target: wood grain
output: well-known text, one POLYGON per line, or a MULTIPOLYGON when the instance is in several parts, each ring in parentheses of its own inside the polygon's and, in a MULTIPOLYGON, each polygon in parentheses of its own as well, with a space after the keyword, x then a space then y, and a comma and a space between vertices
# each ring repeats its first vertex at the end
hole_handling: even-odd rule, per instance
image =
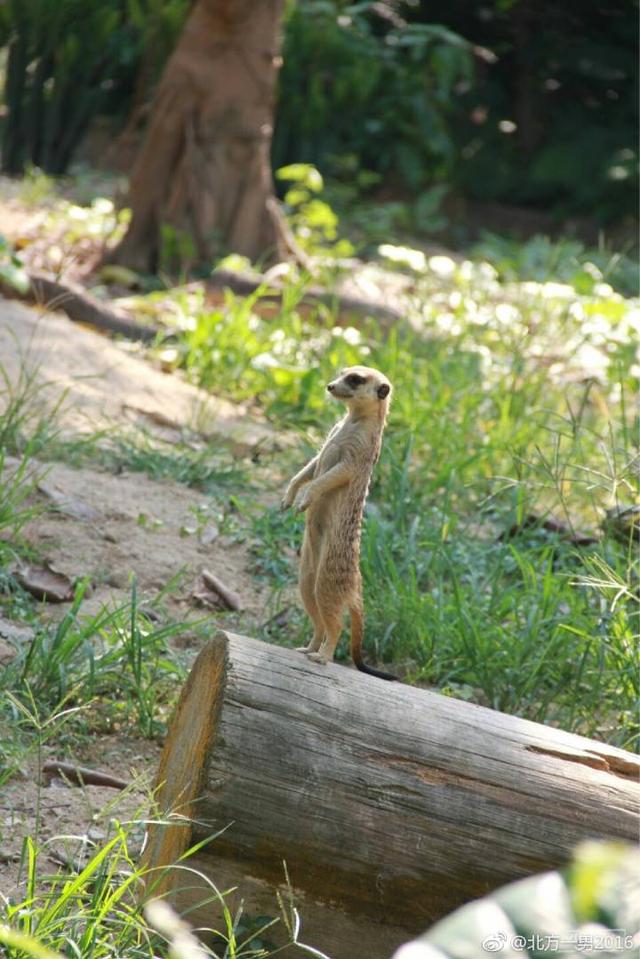
MULTIPOLYGON (((181 795, 197 780, 203 787, 192 807, 198 820, 188 839, 198 841, 225 825, 229 827, 199 855, 198 864, 215 882, 228 862, 254 880, 277 888, 283 881, 283 859, 302 904, 322 903, 347 915, 352 928, 369 928, 381 923, 396 927, 397 944, 463 903, 515 879, 565 863, 579 840, 601 837, 635 840, 638 832, 640 762, 629 753, 569 733, 411 687, 384 683, 336 663, 321 667, 298 653, 222 632, 196 661, 167 742, 159 778, 176 777, 170 793, 164 790, 163 803, 171 795, 181 795), (193 737, 200 743, 188 763, 175 756, 193 737), (209 677, 212 662, 223 662, 226 653, 228 669, 216 665, 215 695, 209 677)), ((352 934, 347 943, 334 920, 323 941, 312 943, 337 959, 389 955, 388 939, 378 953, 352 934)), ((178 847, 164 844, 162 862, 178 847)))
POLYGON ((203 789, 208 760, 217 731, 222 706, 227 668, 227 644, 224 635, 218 635, 203 649, 190 673, 179 700, 162 754, 154 790, 155 816, 148 829, 142 868, 149 871, 147 886, 149 893, 159 896, 173 888, 182 877, 172 868, 192 843, 192 830, 197 812, 196 800, 200 798, 203 789))

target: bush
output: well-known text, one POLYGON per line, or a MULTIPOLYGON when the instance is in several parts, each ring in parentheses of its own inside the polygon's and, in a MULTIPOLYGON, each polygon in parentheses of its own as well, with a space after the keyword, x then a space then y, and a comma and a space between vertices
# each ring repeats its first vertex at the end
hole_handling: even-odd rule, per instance
MULTIPOLYGON (((395 0, 350 4, 342 0, 301 0, 287 5, 282 71, 273 146, 274 168, 308 162, 360 192, 384 183, 384 199, 412 197, 418 228, 430 230, 443 226, 437 209, 447 188, 468 197, 551 210, 559 216, 589 215, 603 224, 626 218, 637 208, 637 102, 634 84, 637 44, 626 0, 614 0, 606 5, 490 0, 480 5, 467 0, 400 3, 395 0)), ((190 3, 182 0, 9 0, 0 6, 0 48, 7 47, 3 170, 16 174, 32 163, 51 173, 64 172, 91 119, 97 112, 126 117, 146 100, 179 34, 190 3)))
POLYGON ((440 0, 430 0, 429 4, 420 4, 412 16, 442 21, 482 49, 489 48, 493 62, 480 60, 474 86, 463 94, 461 108, 456 114, 455 138, 457 161, 454 179, 457 187, 467 196, 552 210, 560 217, 588 215, 605 224, 631 215, 637 208, 637 99, 636 94, 637 32, 629 28, 632 11, 626 0, 614 0, 606 4, 589 4, 574 0, 559 4, 546 0, 535 4, 520 0, 493 0, 479 5, 468 0, 453 4, 440 0))
POLYGON ((91 120, 99 113, 125 113, 130 103, 141 58, 151 50, 151 67, 168 51, 178 33, 186 7, 186 0, 116 0, 109 2, 102 0, 11 0, 5 5, 0 5, 0 47, 7 46, 7 65, 4 97, 7 109, 2 138, 2 167, 5 172, 19 174, 30 163, 52 174, 64 174, 91 120))
POLYGON ((552 210, 560 216, 589 215, 604 223, 624 218, 637 208, 637 104, 634 82, 637 47, 635 33, 628 29, 628 4, 619 0, 600 8, 578 3, 534 5, 506 0, 478 4, 465 0, 454 5, 443 0, 412 4, 364 3, 349 5, 337 0, 315 0, 291 6, 286 25, 284 60, 274 144, 275 166, 299 161, 316 163, 324 174, 367 170, 393 189, 418 196, 435 183, 445 183, 465 196, 552 210))
POLYGON ((273 155, 275 167, 292 162, 312 162, 330 173, 346 154, 357 158, 357 166, 377 173, 401 177, 411 192, 419 192, 430 183, 447 179, 455 162, 455 147, 448 120, 455 107, 457 84, 471 82, 473 64, 470 44, 444 26, 422 23, 406 24, 398 18, 383 19, 376 13, 382 5, 368 2, 350 6, 320 0, 292 6, 287 19, 273 155))

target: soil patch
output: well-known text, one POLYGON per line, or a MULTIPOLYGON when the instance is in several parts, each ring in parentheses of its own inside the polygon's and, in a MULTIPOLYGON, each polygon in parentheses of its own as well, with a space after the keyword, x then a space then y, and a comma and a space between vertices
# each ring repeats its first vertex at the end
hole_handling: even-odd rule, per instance
MULTIPOLYGON (((130 736, 94 736, 82 746, 74 757, 74 761, 119 776, 131 784, 123 791, 91 785, 74 786, 60 777, 48 777, 40 773, 35 760, 27 760, 13 779, 3 786, 0 808, 0 896, 20 898, 25 896, 25 866, 21 862, 23 843, 27 836, 36 839, 41 858, 38 864, 39 875, 54 875, 60 868, 66 875, 82 866, 95 850, 114 834, 114 823, 140 823, 129 832, 132 841, 130 851, 135 858, 141 852, 144 835, 144 823, 151 805, 152 788, 161 747, 156 743, 130 736)), ((45 749, 44 759, 60 757, 55 751, 45 749)))
POLYGON ((65 317, 44 311, 38 311, 0 297, 0 362, 7 380, 15 392, 28 376, 38 388, 41 402, 51 409, 60 404, 57 419, 62 429, 72 432, 91 433, 138 422, 152 429, 191 430, 213 443, 224 445, 240 456, 281 448, 282 442, 275 430, 253 412, 207 393, 187 382, 175 373, 167 374, 149 364, 131 345, 114 342, 98 333, 72 323, 65 317))
MULTIPOLYGON (((101 607, 127 603, 131 596, 131 577, 135 575, 140 603, 149 603, 174 579, 179 583, 161 601, 159 615, 186 622, 185 631, 174 640, 188 663, 209 630, 191 631, 187 623, 209 615, 212 632, 220 625, 252 633, 267 617, 268 584, 253 577, 249 542, 216 529, 215 508, 247 490, 219 489, 206 494, 176 482, 154 480, 140 471, 107 472, 94 464, 77 468, 63 462, 31 463, 39 488, 31 499, 49 508, 26 525, 20 534, 32 548, 35 562, 49 565, 72 581, 88 576, 92 587, 80 610, 83 615, 94 615, 101 607), (239 597, 240 610, 233 613, 202 605, 198 597, 201 569, 211 570, 239 597)), ((163 442, 207 447, 241 466, 259 458, 266 472, 279 461, 285 441, 256 413, 205 393, 175 374, 167 375, 131 349, 59 316, 0 299, 0 356, 5 388, 0 399, 0 416, 29 378, 39 417, 46 417, 59 404, 56 422, 64 439, 95 433, 140 429, 163 442)), ((24 837, 36 835, 47 861, 45 872, 67 868, 111 834, 109 820, 138 820, 147 816, 160 748, 157 742, 121 735, 94 735, 46 748, 44 758, 63 759, 132 780, 132 786, 122 793, 99 786, 75 787, 59 779, 43 782, 31 753, 25 757, 16 776, 3 786, 0 802, 0 894, 12 896, 25 877, 19 861, 24 837)), ((33 634, 29 627, 0 618, 0 669, 33 634)), ((42 619, 61 617, 69 602, 42 606, 42 619)), ((267 510, 276 507, 277 494, 267 492, 257 497, 267 510)), ((16 469, 16 461, 6 458, 5 469, 16 469)), ((237 512, 237 527, 247 519, 237 512)))
POLYGON ((121 473, 116 475, 87 468, 76 469, 57 463, 45 465, 46 475, 43 486, 52 491, 60 491, 75 508, 82 506, 91 518, 83 521, 59 512, 47 511, 23 529, 24 538, 33 546, 37 557, 73 581, 89 576, 93 593, 83 604, 83 612, 92 613, 108 602, 126 602, 131 593, 131 577, 135 576, 142 597, 151 598, 176 577, 180 580, 180 589, 166 598, 177 614, 194 607, 193 591, 203 568, 210 569, 239 594, 241 610, 258 621, 266 603, 265 591, 251 576, 247 545, 221 535, 205 546, 196 519, 199 510, 208 510, 212 503, 211 497, 175 483, 154 481, 141 473, 121 473))

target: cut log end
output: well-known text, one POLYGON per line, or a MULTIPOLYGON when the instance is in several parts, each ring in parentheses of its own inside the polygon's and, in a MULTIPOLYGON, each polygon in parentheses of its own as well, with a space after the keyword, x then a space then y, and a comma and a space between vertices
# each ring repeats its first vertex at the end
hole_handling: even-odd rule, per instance
POLYGON ((156 819, 149 828, 143 863, 144 868, 150 872, 147 884, 154 895, 160 895, 172 887, 170 868, 186 851, 190 842, 196 801, 203 789, 208 757, 218 730, 228 667, 228 644, 225 634, 221 632, 201 651, 195 662, 180 696, 162 755, 154 790, 156 819))

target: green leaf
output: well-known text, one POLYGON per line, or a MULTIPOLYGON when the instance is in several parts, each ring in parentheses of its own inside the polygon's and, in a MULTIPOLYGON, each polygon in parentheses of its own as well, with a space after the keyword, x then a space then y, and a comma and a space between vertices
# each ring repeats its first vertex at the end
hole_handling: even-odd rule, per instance
POLYGON ((324 182, 322 176, 313 164, 299 163, 295 163, 281 168, 276 171, 277 179, 295 181, 313 192, 321 192, 324 186, 324 182))
POLYGON ((30 286, 30 281, 27 273, 22 267, 12 260, 8 261, 0 262, 0 279, 9 286, 24 295, 28 293, 30 286))

